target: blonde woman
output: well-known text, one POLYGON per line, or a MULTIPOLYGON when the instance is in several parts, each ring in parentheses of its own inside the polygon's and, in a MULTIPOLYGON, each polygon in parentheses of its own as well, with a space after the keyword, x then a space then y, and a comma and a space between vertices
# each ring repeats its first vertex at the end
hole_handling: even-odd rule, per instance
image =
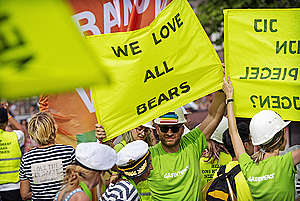
POLYGON ((151 129, 155 129, 152 125, 151 121, 147 123, 142 125, 127 132, 122 135, 122 140, 119 144, 115 145, 114 149, 118 152, 127 144, 134 141, 138 140, 142 140, 146 142, 149 146, 152 146, 156 144, 155 141, 153 134, 151 129))
POLYGON ((103 181, 103 177, 104 171, 109 169, 113 167, 117 160, 117 155, 114 149, 106 145, 100 144, 96 142, 92 142, 88 143, 82 143, 77 146, 75 155, 76 155, 74 164, 67 167, 66 171, 66 175, 64 181, 64 185, 60 192, 58 192, 54 200, 57 201, 92 201, 92 195, 91 191, 95 186, 103 181))
POLYGON ((23 159, 22 157, 19 173, 21 182, 20 185, 20 192, 23 200, 33 199, 31 201, 52 201, 60 188, 61 188, 65 171, 67 166, 72 164, 72 162, 75 156, 75 150, 71 146, 55 144, 56 130, 56 124, 51 114, 44 112, 39 112, 30 119, 28 126, 28 130, 29 136, 39 145, 23 155, 23 159))
POLYGON ((296 170, 295 167, 300 161, 300 149, 297 149, 282 156, 279 156, 279 151, 285 149, 286 141, 283 129, 291 122, 284 122, 278 114, 270 110, 264 110, 255 115, 251 120, 250 125, 250 134, 253 145, 257 145, 260 150, 251 157, 247 154, 237 129, 233 108, 233 88, 230 81, 228 83, 224 77, 223 87, 227 100, 227 107, 230 135, 236 156, 239 161, 240 166, 249 186, 252 196, 254 200, 270 201, 287 200, 291 201, 295 200, 295 189, 294 178, 296 170))

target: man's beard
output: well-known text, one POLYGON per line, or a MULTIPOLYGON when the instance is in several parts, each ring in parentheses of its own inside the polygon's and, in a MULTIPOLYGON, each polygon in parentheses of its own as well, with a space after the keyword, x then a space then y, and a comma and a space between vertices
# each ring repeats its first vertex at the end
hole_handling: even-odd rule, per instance
POLYGON ((171 148, 176 146, 180 143, 180 139, 182 138, 178 138, 175 142, 176 143, 169 145, 171 144, 166 143, 164 139, 160 139, 162 144, 166 147, 171 148))

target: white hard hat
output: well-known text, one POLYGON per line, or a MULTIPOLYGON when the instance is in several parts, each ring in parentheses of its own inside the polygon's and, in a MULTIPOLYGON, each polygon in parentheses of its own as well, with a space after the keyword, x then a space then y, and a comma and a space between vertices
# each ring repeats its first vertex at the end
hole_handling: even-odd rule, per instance
POLYGON ((223 136, 224 131, 228 129, 228 120, 224 115, 218 126, 214 132, 211 136, 210 139, 214 140, 222 144, 223 144, 222 138, 223 136))
POLYGON ((290 121, 285 122, 282 119, 278 114, 271 110, 263 110, 255 115, 251 120, 250 125, 250 133, 252 140, 253 145, 259 145, 268 143, 275 135, 278 132, 287 126, 290 122, 290 121))

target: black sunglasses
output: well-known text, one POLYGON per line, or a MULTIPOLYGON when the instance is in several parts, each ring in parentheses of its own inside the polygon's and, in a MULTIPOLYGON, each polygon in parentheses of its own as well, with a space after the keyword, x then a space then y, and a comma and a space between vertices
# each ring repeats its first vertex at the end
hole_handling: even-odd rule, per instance
POLYGON ((178 125, 166 126, 159 126, 161 132, 166 133, 169 131, 170 128, 173 133, 175 133, 179 132, 179 131, 182 126, 182 124, 178 125))

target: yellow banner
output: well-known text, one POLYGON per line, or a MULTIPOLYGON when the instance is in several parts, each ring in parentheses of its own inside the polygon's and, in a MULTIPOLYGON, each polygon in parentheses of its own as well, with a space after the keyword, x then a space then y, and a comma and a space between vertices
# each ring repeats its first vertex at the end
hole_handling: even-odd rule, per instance
POLYGON ((95 60, 94 54, 91 54, 86 42, 77 29, 71 18, 71 12, 65 3, 60 0, 30 0, 26 1, 18 0, 0 0, 0 97, 5 98, 15 98, 54 92, 69 90, 78 87, 85 87, 95 83, 105 84, 108 81, 107 76, 99 67, 100 65, 95 60))
POLYGON ((254 114, 262 110, 272 110, 278 112, 284 119, 300 121, 300 23, 300 9, 248 9, 242 10, 240 9, 224 10, 225 28, 225 60, 226 74, 230 76, 234 89, 235 111, 237 116, 242 117, 253 117, 254 114))
POLYGON ((96 88, 92 89, 92 93, 96 112, 97 118, 106 130, 109 139, 121 134, 161 115, 167 112, 215 91, 221 88, 222 84, 223 70, 219 59, 211 43, 189 4, 186 0, 177 0, 171 2, 156 18, 151 25, 139 30, 128 32, 107 34, 89 37, 89 42, 94 46, 99 58, 109 69, 113 84, 108 87, 100 89, 96 88))

